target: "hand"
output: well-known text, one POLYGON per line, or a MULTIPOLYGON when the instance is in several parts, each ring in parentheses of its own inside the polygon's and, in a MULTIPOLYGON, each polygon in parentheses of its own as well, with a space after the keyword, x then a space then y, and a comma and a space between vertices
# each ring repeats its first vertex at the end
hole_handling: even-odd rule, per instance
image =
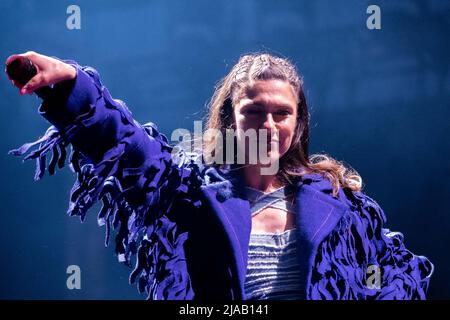
POLYGON ((37 74, 23 86, 21 86, 14 80, 10 79, 14 86, 18 87, 20 89, 19 93, 23 95, 27 93, 32 94, 36 89, 63 81, 74 79, 76 76, 77 72, 76 68, 59 60, 31 51, 21 54, 16 54, 9 56, 5 62, 5 66, 16 58, 20 56, 30 59, 37 69, 37 74))

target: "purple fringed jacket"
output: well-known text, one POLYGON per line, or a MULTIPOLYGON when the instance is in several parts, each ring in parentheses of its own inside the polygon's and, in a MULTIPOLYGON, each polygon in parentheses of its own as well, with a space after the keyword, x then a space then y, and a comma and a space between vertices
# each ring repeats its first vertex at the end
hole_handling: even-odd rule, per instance
MULTIPOLYGON (((130 275, 130 283, 136 282, 140 292, 145 292, 148 299, 241 300, 245 298, 244 283, 247 267, 247 256, 251 227, 250 203, 239 196, 242 185, 230 171, 204 166, 195 161, 195 157, 181 150, 172 156, 173 148, 152 122, 142 126, 133 119, 131 113, 123 102, 112 97, 100 81, 98 72, 90 67, 83 67, 70 60, 62 60, 77 67, 77 78, 54 85, 53 94, 42 102, 38 112, 52 124, 42 138, 10 152, 15 155, 21 155, 36 144, 40 145, 24 158, 37 160, 36 179, 41 179, 46 169, 51 176, 57 167, 64 167, 67 147, 71 143, 70 168, 78 175, 71 191, 68 213, 84 219, 87 211, 99 199, 104 204, 98 214, 98 223, 106 227, 106 245, 109 241, 111 228, 115 229, 115 251, 120 261, 130 265, 132 256, 136 256, 134 268, 130 275), (52 159, 46 161, 48 153, 52 159)), ((362 192, 354 192, 341 188, 337 197, 332 197, 332 183, 318 174, 310 174, 302 177, 295 187, 296 200, 299 204, 295 222, 299 240, 298 248, 305 299, 424 299, 433 267, 427 257, 415 255, 404 246, 403 235, 384 228, 385 218, 384 212, 376 202, 362 192), (379 275, 379 283, 373 280, 379 275)))

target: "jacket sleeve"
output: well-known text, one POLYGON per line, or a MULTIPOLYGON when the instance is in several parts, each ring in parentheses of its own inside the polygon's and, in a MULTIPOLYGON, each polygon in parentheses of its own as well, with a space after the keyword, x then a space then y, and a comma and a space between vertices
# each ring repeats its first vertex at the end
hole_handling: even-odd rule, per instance
POLYGON ((377 202, 365 194, 360 193, 356 196, 359 198, 359 209, 362 214, 363 223, 367 218, 367 236, 369 237, 368 247, 372 246, 373 250, 369 252, 369 260, 365 266, 366 270, 364 280, 366 283, 366 295, 367 299, 385 300, 422 300, 426 299, 430 279, 434 271, 434 266, 428 258, 424 256, 415 254, 405 247, 404 235, 400 232, 394 232, 385 227, 386 217, 383 210, 377 202))
POLYGON ((405 247, 404 238, 400 232, 392 232, 385 227, 386 219, 384 212, 377 202, 362 192, 345 192, 341 191, 341 197, 349 204, 349 208, 342 218, 333 232, 319 245, 317 258, 314 265, 311 285, 308 289, 309 296, 315 299, 364 300, 420 300, 425 299, 431 275, 433 274, 434 266, 427 257, 414 254, 405 247))
POLYGON ((132 256, 136 255, 136 265, 130 276, 130 284, 138 280, 139 292, 146 291, 148 299, 191 299, 193 294, 185 261, 183 246, 189 231, 180 229, 176 222, 176 215, 170 210, 175 200, 182 198, 194 207, 200 204, 193 195, 198 186, 202 184, 198 155, 170 145, 165 135, 159 132, 154 122, 141 125, 133 119, 130 111, 122 100, 113 99, 101 82, 98 72, 93 67, 83 67, 71 60, 62 60, 77 68, 76 79, 59 83, 53 86, 52 95, 42 102, 38 112, 52 124, 43 136, 34 142, 25 144, 9 153, 18 156, 23 155, 33 147, 38 146, 26 155, 23 160, 36 159, 35 180, 41 179, 46 171, 52 176, 56 167, 62 168, 65 164, 67 148, 71 148, 69 162, 72 171, 76 173, 76 180, 70 193, 68 215, 79 217, 83 221, 89 208, 100 199, 103 205, 97 216, 98 224, 106 227, 105 246, 109 243, 111 228, 116 229, 115 248, 119 261, 130 265, 132 256))

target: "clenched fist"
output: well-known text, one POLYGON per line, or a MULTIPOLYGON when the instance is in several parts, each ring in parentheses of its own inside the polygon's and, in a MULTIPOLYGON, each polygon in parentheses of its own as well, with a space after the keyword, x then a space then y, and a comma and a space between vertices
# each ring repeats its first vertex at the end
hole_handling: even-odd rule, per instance
MULTIPOLYGON (((8 77, 13 84, 20 89, 19 92, 22 96, 27 93, 32 94, 36 89, 58 83, 62 81, 74 79, 76 76, 76 68, 68 64, 54 58, 43 55, 32 51, 21 54, 16 54, 9 56, 5 62, 5 65, 8 65, 12 61, 20 57, 24 57, 29 59, 33 63, 37 70, 37 74, 25 84, 23 86, 13 80, 8 75, 8 77)), ((6 66, 5 70, 6 73, 6 66)))

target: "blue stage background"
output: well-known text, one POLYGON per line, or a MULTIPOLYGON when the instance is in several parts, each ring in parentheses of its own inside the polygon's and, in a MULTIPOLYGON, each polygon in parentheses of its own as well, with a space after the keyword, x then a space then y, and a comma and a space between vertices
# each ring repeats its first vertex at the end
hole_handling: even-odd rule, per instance
MULTIPOLYGON (((407 247, 414 253, 428 256, 436 267, 428 296, 435 299, 450 298, 450 163, 449 159, 450 113, 450 34, 450 1, 368 1, 360 0, 334 1, 317 0, 313 1, 202 0, 188 1, 157 0, 149 1, 44 1, 2 0, 0 4, 0 57, 3 61, 11 54, 31 50, 96 67, 113 96, 127 102, 137 120, 141 122, 154 121, 168 136, 176 128, 193 129, 193 121, 202 119, 206 113, 205 105, 212 94, 214 85, 244 53, 265 50, 293 59, 303 74, 312 115, 311 152, 325 152, 351 165, 363 176, 366 193, 378 201, 388 216, 388 228, 404 233, 407 247), (371 3, 381 7, 381 30, 370 30, 366 28, 367 8, 371 3), (67 7, 76 3, 81 9, 81 30, 66 29, 67 7)), ((0 164, 1 168, 0 201, 0 299, 142 299, 134 287, 127 285, 129 269, 117 262, 112 247, 104 248, 104 230, 96 225, 97 205, 83 224, 65 214, 74 177, 68 168, 38 182, 33 182, 34 162, 26 163, 7 155, 7 151, 43 134, 48 125, 36 112, 40 101, 34 96, 20 96, 3 75, 0 79, 1 108, 0 129, 0 164), (81 290, 67 290, 67 265, 80 265, 82 275, 81 290)))

